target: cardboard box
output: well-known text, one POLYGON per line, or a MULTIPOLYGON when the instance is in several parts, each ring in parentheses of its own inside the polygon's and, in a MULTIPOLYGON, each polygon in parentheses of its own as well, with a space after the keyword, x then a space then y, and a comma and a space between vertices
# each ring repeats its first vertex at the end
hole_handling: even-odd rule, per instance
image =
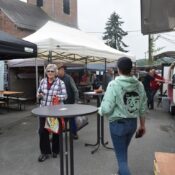
POLYGON ((169 153, 157 152, 155 153, 154 168, 154 174, 157 175, 175 175, 175 153, 169 153))

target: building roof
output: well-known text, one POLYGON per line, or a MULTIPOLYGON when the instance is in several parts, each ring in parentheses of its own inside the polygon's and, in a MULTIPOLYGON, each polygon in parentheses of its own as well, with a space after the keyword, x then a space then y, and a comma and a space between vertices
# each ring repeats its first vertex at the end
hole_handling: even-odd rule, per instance
POLYGON ((165 55, 166 56, 162 56, 158 58, 155 58, 154 56, 154 61, 151 63, 149 63, 148 59, 144 59, 136 60, 136 67, 144 68, 145 67, 153 67, 151 66, 157 67, 161 66, 163 64, 172 64, 170 63, 174 62, 174 58, 172 57, 168 57, 165 55))
POLYGON ((42 26, 49 20, 51 20, 51 16, 50 18, 41 8, 36 6, 37 5, 28 4, 24 2, 22 2, 18 0, 1 0, 0 3, 0 8, 4 14, 8 16, 8 17, 17 27, 30 30, 34 30, 34 31, 38 29, 42 26))
POLYGON ((154 58, 155 60, 160 59, 164 57, 168 57, 173 58, 175 59, 175 51, 167 51, 162 53, 161 53, 154 56, 154 58))

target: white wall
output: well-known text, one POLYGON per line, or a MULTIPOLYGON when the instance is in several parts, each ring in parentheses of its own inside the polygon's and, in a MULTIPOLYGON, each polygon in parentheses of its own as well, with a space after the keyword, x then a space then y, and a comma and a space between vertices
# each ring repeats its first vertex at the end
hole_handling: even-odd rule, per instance
MULTIPOLYGON (((169 73, 168 75, 169 71, 170 65, 165 65, 167 66, 163 66, 163 76, 165 80, 169 80, 169 73)), ((163 91, 164 93, 167 89, 168 91, 168 85, 165 83, 163 83, 163 91)), ((170 78, 170 80, 171 80, 171 79, 170 78)))
POLYGON ((0 90, 4 90, 4 61, 0 61, 0 90))

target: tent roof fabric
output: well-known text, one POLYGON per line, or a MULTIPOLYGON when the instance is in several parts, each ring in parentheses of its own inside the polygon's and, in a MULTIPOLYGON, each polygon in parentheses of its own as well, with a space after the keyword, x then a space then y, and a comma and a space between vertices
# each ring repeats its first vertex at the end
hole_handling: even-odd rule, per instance
POLYGON ((32 43, 15 37, 2 31, 0 31, 0 60, 5 60, 19 58, 29 58, 36 57, 37 55, 37 45, 32 43))
MULTIPOLYGON (((22 59, 8 60, 8 66, 9 68, 16 67, 34 67, 35 65, 35 59, 33 58, 30 58, 26 59, 22 59)), ((41 59, 37 59, 37 66, 44 66, 46 64, 45 61, 46 60, 41 59)))
MULTIPOLYGON (((12 68, 15 67, 32 67, 36 66, 36 64, 35 66, 37 60, 37 65, 38 66, 44 66, 48 64, 47 61, 48 60, 41 59, 39 58, 38 57, 36 61, 35 59, 36 58, 30 58, 26 59, 20 59, 8 60, 8 67, 12 68)), ((69 67, 74 68, 81 67, 83 70, 84 66, 83 64, 71 64, 68 63, 64 65, 69 68, 69 67)), ((55 61, 52 63, 58 64, 59 59, 55 61)))
POLYGON ((88 62, 104 62, 104 58, 106 58, 107 62, 111 62, 115 61, 119 58, 125 56, 129 57, 134 60, 134 56, 128 54, 123 52, 121 52, 110 47, 103 43, 103 41, 88 34, 80 30, 66 26, 63 25, 52 21, 48 21, 44 26, 34 33, 24 38, 26 40, 34 43, 37 44, 38 48, 38 57, 47 58, 52 56, 52 60, 56 59, 60 59, 64 62, 72 62, 83 63, 85 59, 88 62))
POLYGON ((1 0, 0 3, 0 8, 8 17, 10 19, 20 28, 31 30, 35 31, 45 24, 48 20, 51 20, 51 18, 40 8, 35 5, 25 3, 18 0, 1 0))

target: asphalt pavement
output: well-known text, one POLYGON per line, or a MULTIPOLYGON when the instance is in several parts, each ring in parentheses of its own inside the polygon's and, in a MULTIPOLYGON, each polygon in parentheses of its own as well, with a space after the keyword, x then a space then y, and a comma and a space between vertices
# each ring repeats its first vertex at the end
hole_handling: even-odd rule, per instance
MULTIPOLYGON (((38 138, 38 119, 31 115, 31 109, 37 106, 33 105, 27 105, 26 110, 18 111, 14 109, 9 111, 3 110, 0 111, 0 175, 59 175, 59 157, 55 159, 51 158, 42 163, 38 163, 37 159, 40 153, 39 151, 38 138)), ((154 110, 150 110, 146 119, 146 127, 147 129, 146 134, 143 138, 137 139, 133 138, 129 148, 129 164, 132 174, 133 175, 153 175, 153 167, 154 153, 157 151, 175 153, 175 118, 168 113, 163 111, 161 107, 154 110)), ((96 115, 94 114, 88 116, 89 124, 78 132, 79 139, 74 141, 74 159, 75 175, 117 175, 117 163, 115 157, 114 152, 101 146, 97 152, 93 154, 90 153, 95 147, 84 147, 85 143, 96 143, 96 115)), ((109 146, 112 146, 109 131, 108 122, 105 118, 105 141, 109 140, 109 146)), ((91 101, 91 105, 95 105, 95 101, 91 101)))

